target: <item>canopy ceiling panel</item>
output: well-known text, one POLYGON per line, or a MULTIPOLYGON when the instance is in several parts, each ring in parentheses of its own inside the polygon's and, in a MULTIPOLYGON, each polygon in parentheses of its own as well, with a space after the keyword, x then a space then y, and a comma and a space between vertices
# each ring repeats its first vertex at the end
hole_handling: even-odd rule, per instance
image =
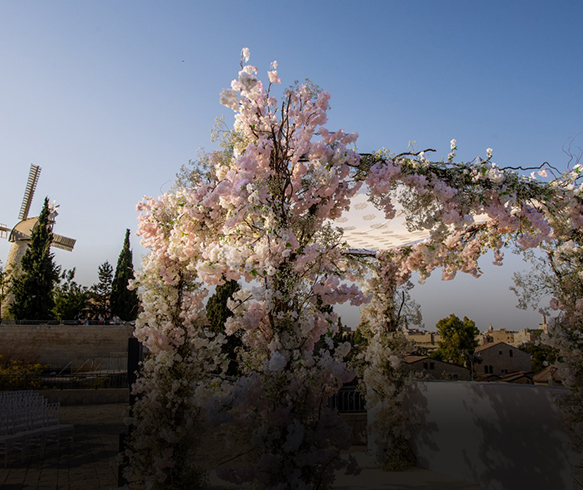
POLYGON ((391 249, 420 241, 429 237, 429 230, 422 230, 411 232, 407 229, 404 218, 399 212, 393 220, 385 219, 384 212, 377 210, 373 204, 369 202, 366 194, 359 193, 352 198, 351 210, 333 222, 334 226, 344 229, 344 238, 351 249, 360 249, 373 251, 391 249))
MULTIPOLYGON (((422 230, 408 231, 403 213, 398 211, 394 219, 390 220, 385 219, 384 212, 377 210, 373 204, 369 202, 366 193, 358 193, 353 197, 350 211, 346 213, 340 218, 333 221, 333 225, 344 230, 344 239, 348 244, 350 249, 368 251, 386 250, 412 244, 429 238, 430 234, 429 230, 422 230)), ((488 220, 487 215, 479 215, 474 217, 474 223, 481 223, 488 220)), ((396 209, 399 209, 397 204, 396 209)))

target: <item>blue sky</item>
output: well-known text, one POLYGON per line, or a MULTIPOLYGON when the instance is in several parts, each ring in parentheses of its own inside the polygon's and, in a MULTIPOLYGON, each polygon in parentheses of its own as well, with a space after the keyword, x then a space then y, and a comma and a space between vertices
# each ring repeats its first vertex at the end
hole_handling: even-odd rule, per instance
MULTIPOLYGON (((16 222, 30 162, 43 167, 31 214, 38 213, 45 195, 62 205, 54 232, 78 239, 74 253, 55 250, 56 262, 66 268, 77 267, 77 279, 88 286, 96 281, 98 265, 107 260, 115 266, 126 227, 136 232, 136 203, 145 195, 156 196, 170 187, 180 166, 195 157, 200 147, 211 149, 210 130, 216 117, 223 115, 229 125, 233 114, 218 103, 219 92, 236 76, 241 47, 250 47, 252 61, 264 75, 271 61, 278 60, 283 87, 307 77, 332 94, 328 128, 359 132, 358 150, 368 153, 384 146, 400 153, 414 140, 417 148, 435 147, 439 159, 447 154, 451 138, 457 138, 460 158, 470 160, 492 146, 495 160, 500 166, 537 165, 545 161, 564 169, 568 159, 561 148, 583 129, 581 110, 583 104, 581 23, 583 4, 575 1, 398 1, 243 2, 145 1, 4 1, 0 5, 0 163, 2 186, 0 222, 12 226, 16 222)), ((447 285, 434 279, 416 290, 428 327, 451 312, 476 319, 479 328, 537 326, 539 315, 516 311, 514 295, 508 290, 512 268, 524 268, 513 258, 504 270, 487 271, 481 279, 460 278, 447 285)), ((144 252, 134 235, 132 242, 136 268, 144 252)), ((0 240, 0 260, 5 263, 9 248, 7 240, 0 240)))

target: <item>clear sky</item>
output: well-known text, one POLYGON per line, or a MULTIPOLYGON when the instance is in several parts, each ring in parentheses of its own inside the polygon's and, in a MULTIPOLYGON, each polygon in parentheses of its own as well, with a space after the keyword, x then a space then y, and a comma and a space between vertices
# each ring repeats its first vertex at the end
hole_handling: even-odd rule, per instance
MULTIPOLYGON (((458 139, 458 157, 469 160, 493 147, 495 161, 501 166, 538 165, 545 160, 562 169, 568 162, 562 146, 583 130, 582 3, 578 1, 340 1, 133 1, 4 1, 0 5, 0 177, 2 184, 0 223, 15 225, 30 164, 41 165, 42 171, 30 215, 38 215, 45 195, 61 205, 54 232, 78 239, 73 253, 55 250, 56 262, 66 268, 77 267, 77 280, 87 286, 97 281, 97 266, 107 260, 115 266, 126 228, 136 231, 136 204, 144 195, 156 196, 170 187, 181 165, 196 157, 199 148, 213 149, 209 134, 215 118, 224 114, 226 123, 232 123, 232 112, 219 104, 219 93, 237 74, 241 47, 250 47, 252 60, 264 78, 270 62, 277 59, 283 86, 308 78, 332 94, 328 128, 359 132, 358 151, 369 152, 384 147, 401 153, 414 140, 417 148, 436 147, 438 159, 447 155, 451 138, 458 139)), ((482 279, 462 278, 443 284, 436 277, 415 289, 428 327, 450 313, 472 317, 483 331, 491 323, 497 328, 536 327, 540 315, 516 310, 514 294, 508 291, 512 269, 525 267, 512 257, 503 271, 486 266, 482 279)), ((146 252, 132 235, 135 267, 146 252)), ((0 239, 0 260, 5 263, 10 244, 0 239)))

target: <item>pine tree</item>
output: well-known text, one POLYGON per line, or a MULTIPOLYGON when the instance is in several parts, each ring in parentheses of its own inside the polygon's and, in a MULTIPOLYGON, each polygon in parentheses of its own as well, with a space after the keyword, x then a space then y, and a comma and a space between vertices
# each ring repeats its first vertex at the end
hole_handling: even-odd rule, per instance
POLYGON ((31 235, 31 241, 22 259, 19 270, 15 272, 11 280, 11 288, 14 298, 9 308, 10 313, 18 320, 26 319, 31 320, 47 320, 53 317, 52 311, 55 305, 54 300, 54 288, 59 280, 59 267, 54 264, 50 248, 53 237, 50 220, 49 201, 47 196, 44 202, 43 208, 31 235))
POLYGON ((75 268, 68 270, 64 270, 60 276, 60 283, 55 287, 54 294, 55 306, 53 310, 54 315, 61 321, 72 320, 79 320, 83 310, 87 307, 89 300, 88 292, 86 287, 79 284, 74 280, 75 272, 75 268))
POLYGON ((122 250, 119 256, 112 286, 110 305, 112 315, 118 315, 122 321, 131 321, 136 319, 138 312, 138 298, 136 290, 128 290, 129 281, 134 279, 134 274, 132 256, 129 239, 130 231, 131 230, 127 229, 122 250))
POLYGON ((97 313, 105 317, 109 316, 110 312, 110 300, 112 291, 113 275, 113 267, 107 261, 99 266, 98 273, 99 282, 92 286, 92 291, 97 313))
POLYGON ((480 333, 474 322, 466 317, 461 320, 453 313, 448 317, 440 320, 436 325, 437 330, 441 338, 441 342, 438 342, 439 348, 434 352, 433 357, 446 361, 450 360, 455 363, 462 365, 468 364, 469 355, 473 354, 479 343, 477 337, 480 333))

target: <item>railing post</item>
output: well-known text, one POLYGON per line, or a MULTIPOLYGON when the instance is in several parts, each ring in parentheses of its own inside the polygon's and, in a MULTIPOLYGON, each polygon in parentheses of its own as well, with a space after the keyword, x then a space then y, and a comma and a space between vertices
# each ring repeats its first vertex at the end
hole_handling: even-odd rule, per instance
POLYGON ((131 394, 132 386, 137 380, 137 376, 139 368, 139 364, 143 356, 143 345, 135 338, 131 336, 128 340, 128 363, 127 367, 128 373, 128 383, 130 392, 129 399, 129 404, 131 408, 135 404, 136 396, 131 394))
MULTIPOLYGON (((139 364, 143 357, 143 346, 136 338, 130 337, 128 340, 128 356, 127 371, 129 395, 130 414, 137 397, 132 394, 132 386, 137 380, 139 368, 139 364)), ((123 456, 118 467, 118 486, 121 487, 129 483, 123 476, 123 469, 128 460, 123 456)), ((119 434, 119 450, 122 455, 124 453, 126 445, 126 439, 131 435, 131 425, 126 432, 119 434)))

